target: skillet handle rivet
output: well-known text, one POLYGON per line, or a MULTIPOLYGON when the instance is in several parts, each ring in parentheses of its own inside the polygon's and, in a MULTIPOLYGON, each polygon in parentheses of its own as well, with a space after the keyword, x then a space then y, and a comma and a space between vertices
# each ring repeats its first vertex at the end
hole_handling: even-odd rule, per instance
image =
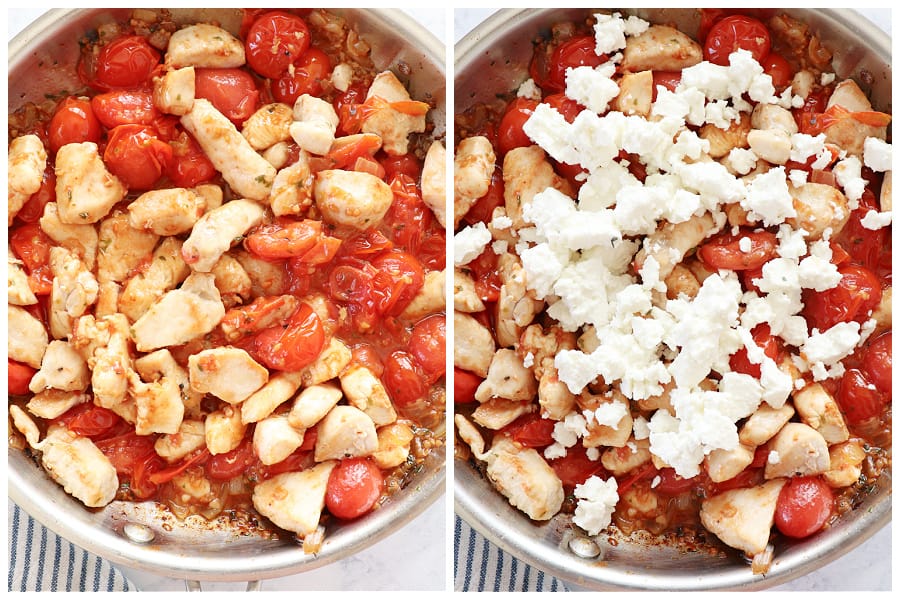
POLYGON ((570 539, 568 543, 569 549, 578 556, 584 558, 594 558, 600 554, 600 548, 596 542, 586 537, 577 536, 570 539))
POLYGON ((124 535, 131 541, 140 544, 146 544, 151 542, 155 538, 155 534, 152 529, 142 524, 129 523, 124 526, 123 531, 124 535))

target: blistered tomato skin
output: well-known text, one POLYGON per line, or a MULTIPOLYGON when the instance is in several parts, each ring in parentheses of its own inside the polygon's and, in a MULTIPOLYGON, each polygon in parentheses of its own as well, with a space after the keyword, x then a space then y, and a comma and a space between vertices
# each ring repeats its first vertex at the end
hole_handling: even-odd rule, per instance
POLYGON ((273 79, 280 77, 301 58, 310 46, 310 36, 308 28, 304 20, 298 16, 278 11, 261 14, 250 28, 245 40, 246 55, 249 66, 261 76, 273 79))
POLYGON ((821 530, 832 514, 834 497, 830 487, 818 477, 797 477, 789 480, 782 489, 777 502, 775 514, 775 524, 779 531, 788 537, 797 538, 805 538, 821 530))
POLYGON ((100 122, 92 109, 91 101, 85 98, 74 97, 70 96, 64 99, 62 103, 58 106, 48 125, 49 144, 51 153, 55 154, 62 146, 70 143, 99 142, 102 134, 100 122))

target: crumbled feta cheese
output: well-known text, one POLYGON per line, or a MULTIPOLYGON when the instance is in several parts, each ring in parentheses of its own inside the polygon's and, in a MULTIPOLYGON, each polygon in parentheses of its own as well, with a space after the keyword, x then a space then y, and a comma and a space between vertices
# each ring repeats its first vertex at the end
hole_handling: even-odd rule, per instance
POLYGON ((860 324, 855 321, 838 323, 822 333, 815 329, 800 349, 802 356, 810 363, 822 365, 828 367, 848 356, 860 341, 860 324))
POLYGON ((612 78, 616 71, 615 64, 608 62, 594 68, 587 66, 582 66, 566 69, 566 88, 565 92, 566 96, 578 102, 590 110, 598 114, 606 112, 609 102, 619 95, 619 86, 612 78))
POLYGON ((661 477, 657 474, 651 481, 650 485, 651 489, 655 489, 659 484, 661 481, 661 477))
POLYGON ((770 226, 780 224, 787 218, 796 216, 792 197, 788 189, 786 174, 783 167, 776 167, 765 173, 755 176, 747 187, 746 198, 741 201, 741 206, 748 212, 751 219, 761 220, 765 226, 770 226))
POLYGON ((872 230, 880 229, 891 224, 892 220, 892 211, 879 212, 874 210, 869 210, 859 222, 866 228, 872 230))
POLYGON ((532 78, 527 78, 518 88, 516 93, 517 97, 535 100, 540 102, 542 98, 542 94, 540 89, 536 84, 532 78))
POLYGON ((745 175, 755 168, 758 160, 757 156, 752 150, 743 148, 733 148, 729 153, 727 160, 732 169, 739 174, 745 175))
MULTIPOLYGON (((594 26, 595 38, 595 51, 597 55, 611 54, 616 51, 625 48, 626 44, 625 35, 627 22, 621 18, 621 14, 617 12, 610 14, 606 14, 598 13, 594 15, 596 22, 594 26)), ((633 23, 629 28, 634 31, 636 27, 633 23)))
POLYGON ((790 156, 790 160, 802 163, 806 162, 808 158, 819 155, 825 151, 825 134, 820 134, 816 136, 800 133, 791 134, 791 140, 792 148, 790 156))
POLYGON ((865 165, 874 171, 881 172, 892 170, 892 144, 886 142, 877 138, 871 137, 867 137, 864 142, 863 157, 865 165))
POLYGON ((573 522, 584 530, 590 535, 596 535, 609 526, 613 512, 619 499, 617 481, 612 477, 605 481, 596 475, 592 476, 582 484, 575 486, 574 494, 578 501, 576 507, 573 522))
POLYGON ((752 243, 749 237, 742 237, 739 242, 739 248, 741 252, 745 253, 749 253, 752 247, 752 243))
POLYGON ((767 462, 770 464, 778 464, 780 461, 780 456, 777 451, 771 450, 767 456, 767 462))
POLYGON ((530 351, 526 353, 526 354, 523 360, 523 366, 530 369, 534 364, 534 354, 530 351))
POLYGON ((791 169, 788 174, 788 178, 795 187, 799 187, 807 183, 808 178, 808 174, 806 171, 798 169, 791 169))
POLYGON ((467 264, 479 256, 484 250, 487 244, 491 242, 492 236, 490 232, 484 224, 480 222, 474 225, 466 227, 454 235, 454 248, 455 266, 461 266, 467 264))
POLYGON ((493 218, 491 223, 491 227, 498 230, 505 230, 510 228, 513 224, 512 219, 507 216, 503 215, 498 215, 493 218))
POLYGON ((827 86, 833 82, 836 77, 834 73, 822 73, 820 81, 821 86, 827 86))
POLYGON ((600 460, 601 457, 600 448, 596 447, 586 448, 586 455, 589 460, 595 461, 600 460))
POLYGON ((645 417, 638 415, 633 422, 633 434, 635 439, 638 440, 646 439, 650 436, 649 424, 645 417))
POLYGON ((847 198, 850 202, 848 204, 851 210, 856 208, 866 186, 866 180, 862 178, 861 173, 862 164, 858 158, 854 156, 848 156, 836 164, 833 169, 834 174, 838 184, 842 187, 847 198))
POLYGON ((523 132, 532 140, 547 152, 550 156, 559 161, 570 164, 579 164, 579 156, 572 143, 571 127, 562 114, 548 104, 540 103, 523 125, 523 132))
POLYGON ((623 403, 619 401, 614 401, 601 404, 593 412, 594 418, 598 425, 612 427, 614 430, 620 422, 629 412, 629 408, 623 403))
POLYGON ((497 240, 491 243, 492 250, 497 256, 504 254, 508 251, 508 242, 505 240, 497 240))

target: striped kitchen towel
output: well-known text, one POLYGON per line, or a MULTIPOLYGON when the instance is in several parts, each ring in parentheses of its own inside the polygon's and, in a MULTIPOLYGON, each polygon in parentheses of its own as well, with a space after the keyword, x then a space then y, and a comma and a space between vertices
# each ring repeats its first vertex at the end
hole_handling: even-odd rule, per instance
POLYGON ((15 504, 8 500, 8 545, 9 557, 8 592, 59 591, 107 591, 112 592, 137 591, 134 585, 111 563, 76 546, 56 535, 31 517, 15 504))
POLYGON ((454 540, 455 563, 454 568, 454 586, 456 591, 501 592, 528 591, 536 592, 545 591, 556 592, 569 591, 562 580, 546 574, 509 554, 489 541, 473 529, 459 517, 455 515, 454 540))

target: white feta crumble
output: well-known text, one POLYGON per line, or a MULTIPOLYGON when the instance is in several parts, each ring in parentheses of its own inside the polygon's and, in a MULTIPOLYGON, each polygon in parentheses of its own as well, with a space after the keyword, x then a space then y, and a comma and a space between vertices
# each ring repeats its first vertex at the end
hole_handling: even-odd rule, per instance
POLYGON ((795 187, 799 187, 807 183, 808 178, 808 174, 806 171, 798 169, 791 169, 788 174, 788 178, 795 187))
POLYGON ((590 535, 596 535, 609 526, 613 512, 619 499, 618 490, 618 484, 612 476, 606 481, 595 475, 593 475, 582 484, 575 487, 574 494, 577 499, 577 503, 573 520, 575 524, 582 528, 590 535))
POLYGON ((758 175, 748 184, 746 197, 741 201, 741 206, 748 212, 751 219, 761 220, 765 226, 773 226, 781 223, 787 218, 796 216, 792 197, 789 191, 784 167, 776 167, 763 174, 758 175))
POLYGON ((860 324, 854 321, 838 323, 822 333, 815 329, 800 349, 802 356, 810 363, 819 363, 827 367, 846 357, 854 350, 860 339, 860 324))
POLYGON ((491 243, 491 247, 493 252, 498 256, 504 254, 508 251, 508 241, 504 240, 496 240, 491 243))
POLYGON ((657 474, 651 481, 650 485, 651 489, 655 489, 659 484, 661 481, 661 477, 657 474))
POLYGON ((860 222, 866 229, 873 230, 878 230, 891 224, 892 220, 892 211, 879 212, 874 210, 868 210, 860 222))
POLYGON ((874 171, 881 172, 892 170, 892 144, 886 142, 877 138, 871 137, 867 137, 864 141, 863 156, 864 164, 874 171))
POLYGON ((817 156, 826 151, 825 146, 825 134, 820 134, 816 136, 800 133, 791 134, 791 142, 792 148, 790 156, 790 160, 802 163, 806 162, 810 157, 817 156))
POLYGON ((545 448, 543 453, 545 458, 549 460, 560 458, 564 458, 567 454, 567 447, 558 442, 554 442, 545 448))
POLYGON ((586 455, 589 460, 596 461, 601 458, 601 453, 599 447, 592 447, 586 449, 586 455))
POLYGON ((749 237, 744 237, 739 240, 739 248, 741 252, 745 253, 749 253, 752 248, 752 243, 749 237))
POLYGON ((635 439, 638 440, 646 439, 650 436, 649 424, 646 418, 640 415, 633 419, 633 434, 635 439))
POLYGON ((532 78, 527 78, 518 88, 516 93, 517 97, 535 100, 540 102, 542 98, 542 93, 540 89, 536 84, 532 78))
POLYGON ((727 159, 728 163, 735 172, 742 175, 745 175, 754 169, 757 165, 758 157, 752 150, 743 148, 733 148, 729 153, 727 159))
POLYGON ((593 412, 594 419, 598 425, 610 427, 616 429, 621 420, 629 413, 628 407, 620 401, 615 400, 612 402, 606 402, 597 407, 593 412))
POLYGON ((498 215, 493 218, 491 223, 491 227, 498 230, 505 230, 510 228, 513 223, 512 219, 507 216, 503 215, 498 215))
POLYGON ((862 164, 858 158, 854 156, 849 156, 837 162, 833 169, 834 174, 838 184, 842 187, 847 198, 851 202, 847 203, 851 210, 856 208, 866 186, 866 180, 862 178, 861 173, 862 164))
POLYGON ((545 103, 540 103, 535 109, 523 125, 523 132, 533 141, 537 144, 556 160, 569 164, 579 164, 579 156, 572 143, 572 131, 570 125, 563 116, 556 109, 545 103))
POLYGON ((610 54, 626 47, 626 31, 631 35, 637 35, 640 31, 642 21, 644 31, 650 24, 635 17, 631 17, 627 20, 622 19, 621 13, 616 12, 611 14, 596 13, 594 16, 596 20, 594 27, 595 36, 595 53, 599 55, 610 54))
POLYGON ((454 235, 454 248, 455 266, 461 266, 467 264, 479 256, 492 239, 491 233, 483 223, 479 222, 474 225, 465 227, 454 235))
POLYGON ((772 449, 768 454, 767 459, 768 464, 778 464, 781 460, 778 452, 772 449))
POLYGON ((619 95, 619 86, 612 78, 616 71, 615 64, 608 62, 594 68, 589 66, 582 66, 566 69, 566 88, 565 92, 566 96, 578 102, 595 113, 600 114, 606 112, 610 101, 619 95))
POLYGON ((820 81, 821 86, 827 86, 835 80, 836 76, 834 73, 822 73, 820 81))

